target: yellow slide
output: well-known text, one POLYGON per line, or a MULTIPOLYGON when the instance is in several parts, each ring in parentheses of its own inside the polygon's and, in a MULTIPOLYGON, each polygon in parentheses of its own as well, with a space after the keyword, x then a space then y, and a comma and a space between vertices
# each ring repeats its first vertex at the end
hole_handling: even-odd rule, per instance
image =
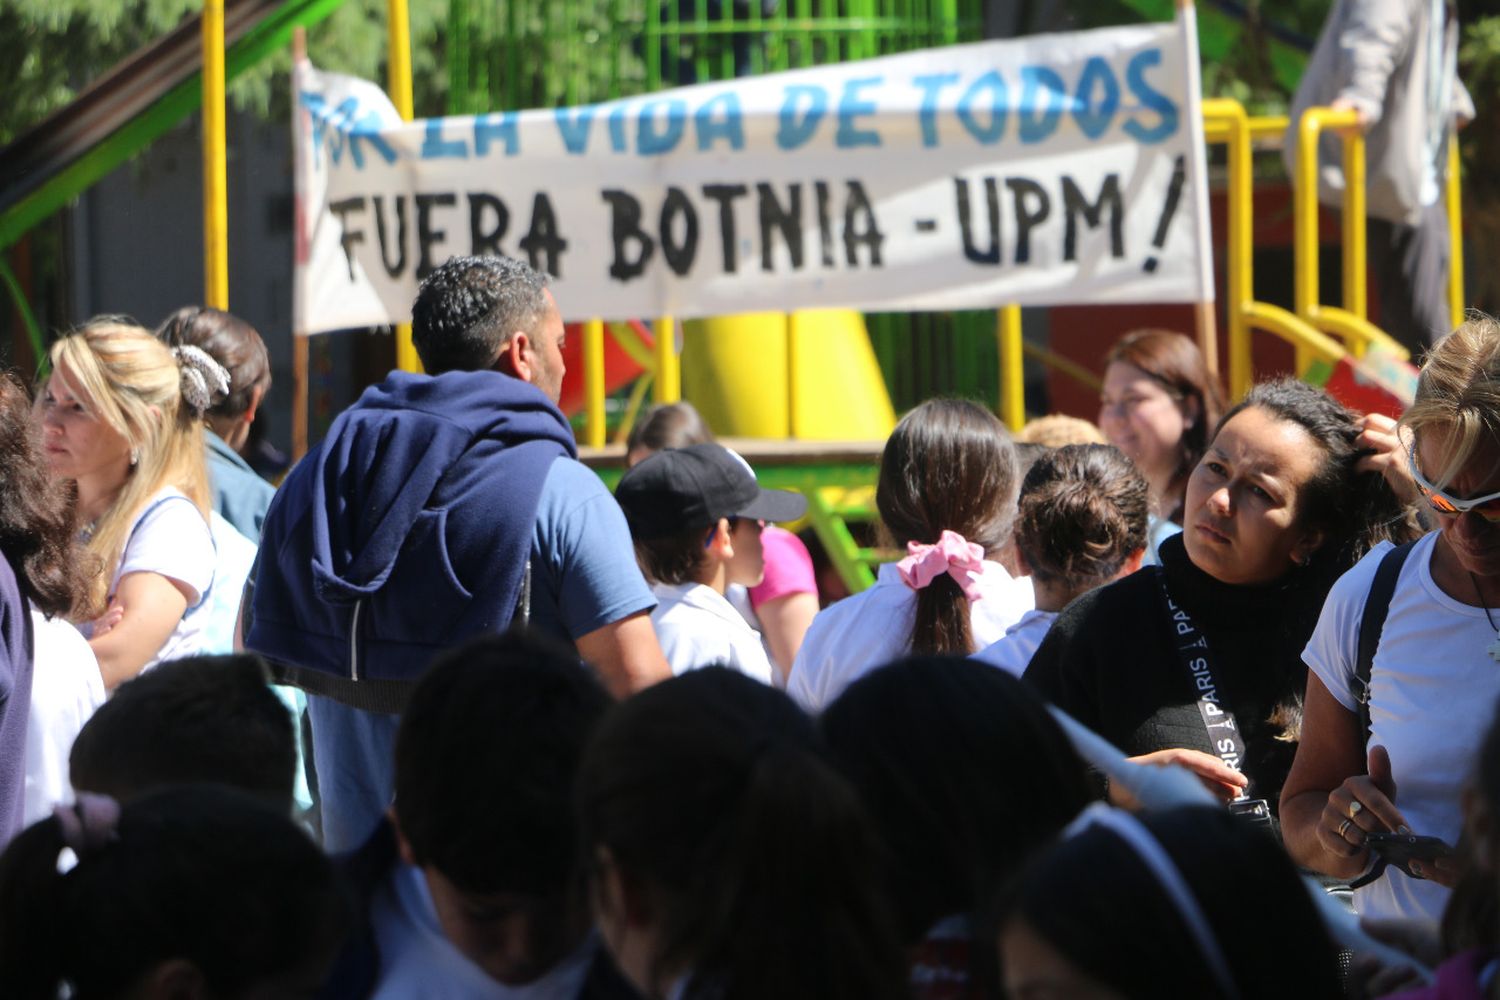
POLYGON ((682 386, 684 398, 692 399, 715 432, 723 436, 815 440, 884 440, 895 426, 894 410, 860 313, 850 310, 815 310, 792 313, 753 313, 686 322, 683 329, 682 386))

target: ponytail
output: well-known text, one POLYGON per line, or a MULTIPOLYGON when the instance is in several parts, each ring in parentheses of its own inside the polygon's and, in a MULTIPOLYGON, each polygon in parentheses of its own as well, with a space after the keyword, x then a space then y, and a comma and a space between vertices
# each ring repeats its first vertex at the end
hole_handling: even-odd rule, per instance
MULTIPOLYGON (((979 546, 986 558, 994 560, 1011 540, 1019 482, 1019 467, 1015 446, 996 417, 981 406, 966 400, 934 399, 917 406, 900 421, 883 450, 875 499, 884 531, 897 547, 937 544, 947 530, 979 546)), ((967 656, 974 652, 970 623, 970 602, 958 582, 945 574, 918 591, 909 644, 912 654, 950 654, 967 656)))
POLYGON ((970 604, 956 582, 948 577, 941 577, 917 593, 917 601, 909 647, 914 655, 950 655, 969 656, 975 651, 970 619, 970 604))
POLYGON ((881 892, 870 826, 851 789, 819 756, 811 723, 782 693, 729 670, 707 667, 661 683, 611 710, 586 754, 579 779, 581 833, 588 857, 604 847, 628 881, 644 886, 652 902, 656 942, 648 987, 662 990, 673 977, 688 974, 687 1000, 761 1000, 881 1000, 905 996, 906 969, 888 904, 881 892))
POLYGON ((63 950, 77 941, 77 931, 67 926, 66 914, 69 910, 67 877, 58 872, 58 859, 65 846, 61 823, 53 816, 33 824, 11 841, 0 860, 0 979, 5 995, 13 1000, 55 1000, 66 973, 68 959, 63 950))

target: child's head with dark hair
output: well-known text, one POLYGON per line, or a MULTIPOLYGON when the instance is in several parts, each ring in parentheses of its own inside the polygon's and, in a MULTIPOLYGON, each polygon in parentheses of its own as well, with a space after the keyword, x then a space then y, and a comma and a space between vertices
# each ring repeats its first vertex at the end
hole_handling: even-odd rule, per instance
POLYGON ((194 656, 162 663, 124 684, 83 726, 70 753, 70 776, 73 787, 126 801, 146 791, 169 785, 209 782, 233 786, 260 797, 291 814, 297 757, 295 727, 289 711, 270 688, 266 663, 252 653, 220 656, 194 656))
MULTIPOLYGON (((876 500, 883 528, 898 548, 909 544, 936 545, 947 530, 982 548, 988 559, 998 558, 1011 540, 1019 482, 1017 452, 1007 431, 992 413, 970 400, 938 399, 925 401, 903 417, 887 441, 881 457, 876 500)), ((970 622, 970 605, 957 581, 945 573, 919 591, 909 647, 913 653, 970 655, 974 650, 970 622)))
POLYGON ((116 807, 110 799, 88 797, 27 829, 0 855, 0 981, 9 1000, 55 1000, 65 983, 75 997, 311 995, 322 982, 349 926, 350 910, 329 860, 282 811, 230 787, 192 785, 154 791, 116 807), (78 856, 76 865, 62 874, 58 857, 66 846, 78 856))
POLYGON ((806 499, 793 492, 761 489, 750 466, 739 455, 714 442, 658 451, 625 471, 614 494, 629 524, 641 568, 653 582, 671 585, 690 583, 707 584, 722 593, 728 584, 757 585, 765 575, 760 535, 764 521, 793 521, 806 513, 806 499))
POLYGON ((848 687, 818 720, 833 764, 853 785, 865 805, 884 849, 885 879, 907 942, 917 941, 940 920, 955 915, 978 916, 1026 855, 1054 838, 1093 797, 1085 768, 1042 700, 1012 675, 962 657, 907 658, 872 672, 848 687))
POLYGON ((576 829, 572 786, 585 743, 610 702, 608 694, 575 654, 531 634, 515 632, 476 639, 443 655, 421 679, 402 716, 396 743, 394 819, 404 859, 423 869, 444 931, 455 946, 499 982, 517 985, 535 980, 578 945, 588 929, 587 908, 575 870, 576 829))
POLYGON ((256 410, 270 388, 272 375, 268 351, 259 333, 246 321, 230 313, 206 306, 186 306, 173 313, 156 330, 156 336, 173 348, 191 346, 201 348, 226 369, 230 377, 229 393, 205 413, 205 418, 220 437, 237 447, 248 435, 248 426, 254 419, 256 410))
POLYGON ((628 978, 647 996, 661 996, 685 976, 684 1000, 721 1000, 881 1000, 905 996, 904 964, 875 865, 875 849, 867 819, 849 785, 822 759, 813 724, 784 694, 734 671, 707 667, 663 682, 614 707, 588 748, 578 781, 581 842, 591 862, 596 917, 602 936, 628 978))
POLYGON ((1009 996, 1028 996, 1028 984, 1043 976, 1060 995, 1084 995, 1085 989, 1130 1000, 1164 997, 1224 998, 1278 996, 1292 989, 1298 996, 1336 998, 1342 996, 1334 946, 1295 867, 1273 836, 1220 808, 1193 806, 1134 816, 1099 804, 1086 811, 1057 844, 1032 861, 1009 892, 999 935, 1002 974, 1009 996))
POLYGON ((626 445, 626 466, 633 466, 657 451, 680 448, 714 441, 713 433, 695 407, 686 401, 654 406, 642 413, 630 431, 626 445))
POLYGON ((1140 556, 1146 544, 1149 513, 1149 487, 1143 475, 1121 451, 1110 445, 1069 445, 1051 451, 1029 470, 1022 484, 1015 543, 1033 580, 1064 591, 1064 601, 1112 580, 1140 556))

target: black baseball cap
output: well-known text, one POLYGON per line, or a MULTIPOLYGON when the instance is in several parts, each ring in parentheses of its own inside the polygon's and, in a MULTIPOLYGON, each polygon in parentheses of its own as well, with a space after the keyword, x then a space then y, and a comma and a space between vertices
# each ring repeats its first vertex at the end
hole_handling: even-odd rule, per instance
POLYGON ((751 468, 741 457, 720 444, 709 443, 659 451, 625 472, 614 493, 637 540, 652 540, 670 537, 692 528, 709 527, 721 518, 738 517, 777 522, 797 520, 806 512, 807 499, 797 492, 761 489, 751 468))

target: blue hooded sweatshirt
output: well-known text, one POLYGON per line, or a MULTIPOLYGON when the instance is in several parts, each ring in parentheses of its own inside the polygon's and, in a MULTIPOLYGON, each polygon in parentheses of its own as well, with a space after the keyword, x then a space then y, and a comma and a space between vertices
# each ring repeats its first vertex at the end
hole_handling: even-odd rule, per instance
POLYGON ((294 468, 272 502, 265 521, 245 645, 270 659, 278 679, 362 710, 399 713, 411 688, 438 652, 477 634, 504 630, 515 616, 541 491, 552 461, 577 454, 571 427, 552 401, 535 386, 495 371, 427 375, 393 372, 336 419, 327 438, 294 468))

